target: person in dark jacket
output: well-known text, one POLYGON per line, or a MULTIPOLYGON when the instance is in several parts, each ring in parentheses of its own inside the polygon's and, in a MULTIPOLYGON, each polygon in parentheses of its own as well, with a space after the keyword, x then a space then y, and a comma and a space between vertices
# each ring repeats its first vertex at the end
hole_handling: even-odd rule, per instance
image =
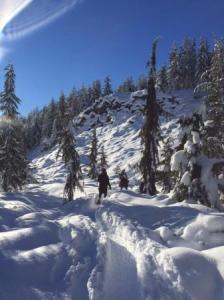
POLYGON ((101 198, 103 194, 105 198, 107 195, 107 193, 108 185, 111 190, 111 187, 108 175, 105 168, 102 168, 102 172, 100 173, 98 177, 99 187, 99 201, 98 199, 97 204, 100 204, 101 202, 101 198))
POLYGON ((119 176, 120 182, 119 184, 121 191, 124 187, 127 191, 128 187, 128 184, 129 182, 126 171, 124 170, 123 169, 119 176))

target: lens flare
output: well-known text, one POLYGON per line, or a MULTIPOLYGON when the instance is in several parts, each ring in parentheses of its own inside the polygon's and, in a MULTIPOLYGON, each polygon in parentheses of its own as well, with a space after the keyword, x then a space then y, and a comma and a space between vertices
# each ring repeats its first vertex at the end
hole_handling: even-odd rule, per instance
MULTIPOLYGON (((21 37, 34 31, 47 24, 68 11, 69 10, 82 1, 83 0, 0 0, 0 39, 1 45, 3 41, 10 40, 21 37)), ((0 59, 3 54, 2 46, 0 48, 0 59)))
POLYGON ((29 4, 33 0, 10 0, 12 1, 5 0, 1 0, 0 3, 0 30, 1 34, 4 28, 8 23, 11 20, 29 4))
POLYGON ((78 3, 81 0, 36 0, 30 1, 22 1, 24 2, 21 9, 21 3, 16 12, 5 25, 2 30, 3 35, 8 38, 15 38, 20 36, 31 32, 45 25, 61 15, 66 12, 78 3))

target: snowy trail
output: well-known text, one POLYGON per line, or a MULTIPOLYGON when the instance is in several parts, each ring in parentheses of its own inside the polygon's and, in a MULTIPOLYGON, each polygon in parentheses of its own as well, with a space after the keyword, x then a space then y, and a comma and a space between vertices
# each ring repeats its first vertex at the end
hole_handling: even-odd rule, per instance
POLYGON ((113 189, 101 206, 96 206, 94 201, 97 191, 97 184, 89 179, 85 180, 85 193, 76 193, 75 200, 62 206, 62 193, 65 176, 65 172, 60 161, 55 160, 56 150, 39 155, 33 162, 36 167, 35 176, 39 182, 30 185, 24 193, 0 194, 0 264, 0 300, 9 300, 109 300, 199 300, 224 299, 224 287, 222 255, 217 255, 218 248, 224 245, 224 215, 200 205, 190 205, 182 203, 172 204, 166 195, 159 195, 155 198, 129 191, 120 192, 116 188, 116 178, 112 180, 113 189))
MULTIPOLYGON (((205 279, 210 281, 210 286, 203 295, 203 300, 222 299, 223 292, 220 288, 223 284, 223 280, 213 261, 195 251, 186 248, 180 253, 176 250, 176 246, 182 246, 185 242, 176 236, 177 229, 202 216, 202 211, 192 207, 166 206, 163 198, 156 202, 148 198, 140 197, 139 205, 133 204, 138 195, 133 192, 119 192, 114 190, 108 199, 99 207, 94 204, 94 197, 90 198, 81 197, 63 206, 60 199, 45 191, 42 183, 35 186, 31 185, 29 190, 22 195, 12 194, 8 199, 0 200, 0 209, 2 210, 0 239, 1 253, 0 257, 2 274, 0 284, 0 299, 6 300, 15 298, 19 300, 42 299, 99 300, 103 299, 110 300, 155 300, 187 300, 193 299, 200 300, 198 292, 192 292, 191 283, 199 278, 192 275, 196 272, 203 273, 204 268, 194 267, 196 258, 201 259, 202 263, 208 270, 212 270, 205 279), (186 257, 190 258, 187 265, 191 270, 190 280, 183 272, 186 257), (13 283, 15 290, 10 289, 13 283), (22 288, 25 284, 26 290, 22 288)), ((94 195, 95 188, 94 183, 90 182, 91 190, 88 195, 94 195)), ((208 209, 204 208, 205 216, 208 209)))
POLYGON ((168 280, 164 278, 163 271, 156 258, 161 252, 163 248, 159 242, 161 242, 159 235, 149 230, 137 226, 123 216, 113 211, 108 207, 103 207, 97 214, 100 225, 106 233, 108 239, 106 245, 106 252, 104 276, 105 281, 102 293, 105 299, 164 299, 188 299, 176 291, 173 290, 173 283, 168 284, 168 280))
POLYGON ((138 283, 138 277, 135 258, 128 251, 125 247, 120 245, 112 240, 113 239, 108 239, 106 250, 106 257, 105 276, 104 289, 103 291, 104 299, 120 299, 129 300, 141 299, 141 292, 140 287, 138 283))

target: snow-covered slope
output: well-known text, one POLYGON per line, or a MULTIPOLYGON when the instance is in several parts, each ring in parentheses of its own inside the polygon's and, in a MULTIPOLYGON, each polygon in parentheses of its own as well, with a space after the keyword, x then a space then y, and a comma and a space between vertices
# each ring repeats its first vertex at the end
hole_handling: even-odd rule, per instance
MULTIPOLYGON (((140 133, 143 123, 143 115, 145 100, 145 91, 139 91, 132 93, 119 93, 101 98, 91 107, 87 109, 75 120, 74 124, 76 128, 75 133, 79 152, 81 155, 82 161, 85 165, 88 161, 86 154, 89 152, 90 141, 92 133, 91 130, 95 125, 97 129, 97 135, 99 142, 99 149, 103 144, 108 160, 108 172, 110 176, 115 176, 115 168, 125 169, 128 173, 132 187, 136 189, 139 182, 138 172, 136 172, 137 163, 139 163, 141 155, 141 142, 140 133)), ((192 113, 200 109, 200 99, 194 99, 192 90, 184 90, 169 94, 159 93, 158 98, 161 108, 161 129, 164 137, 172 136, 177 143, 179 137, 179 125, 178 121, 180 117, 192 115, 192 113)))
MULTIPOLYGON (((76 121, 78 128, 75 132, 79 151, 81 155, 84 171, 86 166, 89 141, 91 134, 90 128, 98 122, 97 132, 100 142, 104 145, 108 157, 109 173, 112 180, 112 190, 102 206, 96 206, 95 201, 97 190, 97 183, 85 177, 85 193, 77 192, 75 201, 62 205, 63 186, 65 179, 65 171, 60 160, 56 161, 57 148, 41 153, 38 148, 31 154, 34 171, 37 183, 29 185, 23 193, 1 194, 0 201, 0 258, 1 262, 0 277, 0 300, 26 300, 46 299, 105 300, 199 300, 224 299, 224 267, 223 260, 224 238, 224 214, 203 206, 180 203, 172 203, 167 195, 159 194, 156 198, 137 193, 137 170, 134 168, 140 157, 141 146, 139 132, 143 122, 142 115, 144 92, 140 92, 130 95, 114 95, 100 100, 95 109, 94 115, 86 110, 76 121), (119 191, 114 170, 118 166, 127 169, 131 182, 131 190, 123 192, 119 191), (102 111, 97 110, 104 106, 102 111)), ((191 113, 199 107, 198 100, 193 99, 191 92, 183 91, 174 97, 170 95, 159 95, 160 102, 165 111, 161 118, 163 135, 178 138, 178 116, 191 113)))

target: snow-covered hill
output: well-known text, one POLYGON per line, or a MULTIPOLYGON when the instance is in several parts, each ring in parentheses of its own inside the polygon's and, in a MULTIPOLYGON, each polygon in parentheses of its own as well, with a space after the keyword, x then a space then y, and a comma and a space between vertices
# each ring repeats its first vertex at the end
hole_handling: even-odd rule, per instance
MULTIPOLYGON (((76 128, 75 133, 79 152, 83 163, 87 163, 87 159, 86 155, 89 151, 91 135, 92 135, 91 129, 96 126, 98 140, 100 149, 103 145, 108 158, 108 172, 112 178, 115 174, 114 170, 118 167, 127 171, 130 179, 132 187, 136 189, 139 182, 138 172, 136 172, 136 165, 139 163, 141 155, 141 144, 140 131, 143 125, 143 114, 146 95, 144 90, 132 93, 119 93, 101 98, 92 106, 79 115, 74 124, 76 128)), ((194 98, 192 90, 184 90, 170 94, 158 93, 158 99, 161 109, 161 129, 164 137, 172 136, 177 143, 179 140, 179 125, 178 120, 182 117, 191 115, 200 108, 200 100, 194 98)))
MULTIPOLYGON (((37 149, 30 154, 37 183, 29 185, 24 193, 1 194, 0 201, 0 258, 1 262, 0 277, 0 300, 18 299, 25 300, 62 300, 67 299, 84 300, 88 299, 95 300, 199 300, 224 299, 224 214, 203 206, 183 203, 172 203, 167 195, 160 194, 155 197, 138 194, 138 173, 135 167, 140 158, 141 148, 139 133, 143 123, 142 111, 144 106, 144 91, 131 94, 118 94, 100 99, 93 108, 88 109, 75 120, 77 128, 75 132, 79 152, 81 156, 84 171, 86 170, 87 156, 92 126, 97 125, 97 135, 107 154, 112 187, 109 196, 100 207, 95 205, 97 190, 97 183, 85 177, 85 192, 76 192, 74 201, 62 206, 62 199, 65 171, 60 160, 56 161, 57 147, 44 153, 37 149), (131 190, 123 192, 119 191, 114 170, 118 166, 126 169, 131 180, 131 190)), ((178 140, 179 132, 178 117, 190 114, 200 108, 200 101, 193 98, 191 91, 182 91, 174 95, 159 94, 159 99, 162 110, 161 125, 164 136, 171 136, 178 140)))

